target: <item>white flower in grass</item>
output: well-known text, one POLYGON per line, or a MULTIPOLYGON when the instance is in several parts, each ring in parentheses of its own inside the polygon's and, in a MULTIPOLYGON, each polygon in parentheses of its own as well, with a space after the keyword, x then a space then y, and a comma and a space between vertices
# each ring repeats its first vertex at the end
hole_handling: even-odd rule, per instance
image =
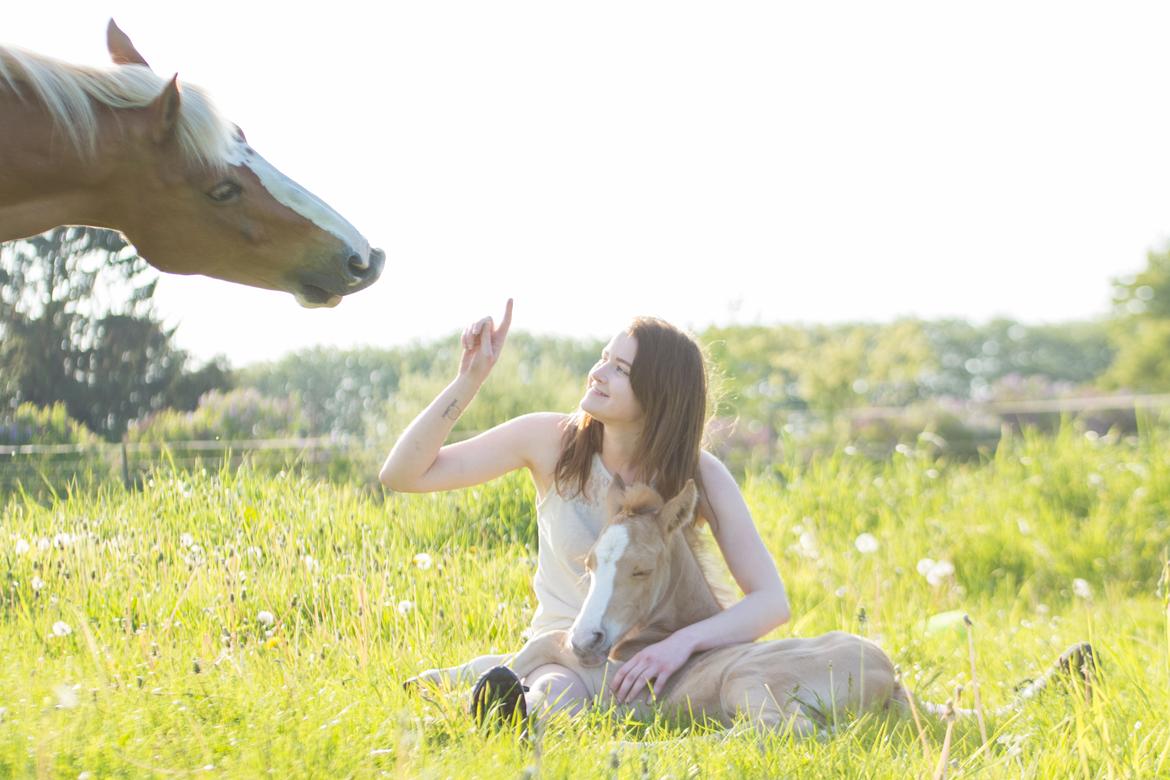
POLYGON ((936 587, 953 575, 955 570, 953 564, 945 560, 936 561, 930 558, 923 558, 918 563, 916 569, 920 575, 922 575, 932 587, 936 587))
POLYGON ((307 554, 303 556, 303 562, 306 568, 311 572, 316 572, 320 570, 320 562, 312 556, 307 554))
POLYGON ((414 608, 414 602, 405 599, 398 602, 397 606, 397 610, 400 615, 408 615, 414 608))
POLYGON ((69 546, 73 542, 73 538, 67 533, 63 532, 55 535, 53 539, 53 545, 59 549, 63 549, 69 546))
POLYGON ((269 627, 275 624, 275 618, 272 612, 264 610, 257 613, 257 621, 265 627, 269 627))
POLYGON ((419 553, 414 556, 413 561, 414 565, 423 570, 429 569, 432 567, 433 563, 432 557, 426 553, 419 553))
POLYGON ((23 555, 29 552, 31 548, 29 542, 22 538, 18 538, 15 543, 15 553, 18 555, 23 555))
POLYGON ((34 575, 30 583, 33 591, 38 592, 44 588, 45 584, 44 580, 38 576, 34 575))
POLYGON ((879 543, 876 537, 867 532, 858 535, 855 541, 855 546, 857 550, 863 554, 871 554, 875 552, 879 549, 879 543))
POLYGON ((44 537, 37 540, 37 547, 38 551, 43 552, 48 551, 51 547, 51 543, 49 539, 44 537))
POLYGON ((52 627, 52 632, 55 637, 64 637, 69 636, 72 632, 71 626, 63 621, 56 621, 52 627))
POLYGON ((80 697, 79 695, 80 685, 72 685, 62 684, 57 686, 54 690, 57 700, 57 708, 62 709, 71 709, 75 708, 79 705, 80 697))
POLYGON ((1073 593, 1078 597, 1082 599, 1090 599, 1092 596, 1092 589, 1089 583, 1085 580, 1081 578, 1077 578, 1073 580, 1073 593))
POLYGON ((180 537, 180 546, 184 548, 188 548, 192 547, 195 543, 194 536, 190 533, 183 533, 180 537))

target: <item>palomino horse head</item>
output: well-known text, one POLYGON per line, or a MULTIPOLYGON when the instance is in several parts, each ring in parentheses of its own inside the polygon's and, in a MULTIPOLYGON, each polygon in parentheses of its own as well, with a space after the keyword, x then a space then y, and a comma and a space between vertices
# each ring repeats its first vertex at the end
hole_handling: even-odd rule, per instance
MULTIPOLYGON (((154 74, 128 38, 111 20, 106 38, 115 67, 107 70, 70 65, 27 53, 0 51, 0 98, 6 82, 26 104, 23 116, 51 119, 52 127, 28 128, 27 139, 43 138, 42 148, 32 148, 19 159, 43 160, 44 174, 32 169, 30 198, 49 202, 36 183, 71 177, 79 181, 71 200, 61 197, 58 201, 76 204, 85 194, 85 206, 70 214, 59 207, 13 228, 28 234, 60 224, 85 224, 122 230, 146 260, 161 270, 182 274, 200 274, 257 287, 291 292, 304 306, 333 306, 345 295, 370 286, 381 273, 386 256, 324 202, 278 171, 248 145, 241 131, 218 114, 200 90, 154 74), (40 98, 44 110, 29 112, 27 95, 40 98), (72 143, 60 144, 62 135, 72 143)), ((32 206, 25 204, 20 216, 27 217, 32 206)), ((0 185, 0 207, 6 193, 0 185)), ((0 234, 0 240, 22 237, 0 234)))
POLYGON ((584 665, 602 664, 611 649, 633 629, 643 623, 668 592, 671 575, 669 553, 674 535, 694 520, 698 493, 694 481, 689 480, 677 496, 665 502, 655 490, 644 484, 627 486, 616 476, 607 497, 608 522, 585 560, 590 582, 586 599, 570 631, 570 647, 584 665))

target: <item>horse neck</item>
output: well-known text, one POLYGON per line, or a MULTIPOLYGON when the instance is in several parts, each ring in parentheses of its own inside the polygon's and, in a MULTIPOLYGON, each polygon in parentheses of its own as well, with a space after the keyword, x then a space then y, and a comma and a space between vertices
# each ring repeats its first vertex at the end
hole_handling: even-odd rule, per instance
POLYGON ((84 224, 100 227, 118 228, 117 219, 111 215, 112 201, 109 190, 124 133, 114 131, 118 120, 110 110, 98 110, 99 130, 95 155, 87 156, 75 149, 59 128, 55 127, 47 110, 36 101, 24 99, 14 93, 5 81, 0 80, 0 171, 5 172, 0 178, 0 241, 12 240, 41 232, 62 224, 84 224))
POLYGON ((693 550, 682 532, 677 532, 673 536, 669 549, 669 584, 643 624, 618 648, 615 656, 624 660, 643 648, 667 637, 682 628, 710 617, 722 610, 703 571, 693 550))

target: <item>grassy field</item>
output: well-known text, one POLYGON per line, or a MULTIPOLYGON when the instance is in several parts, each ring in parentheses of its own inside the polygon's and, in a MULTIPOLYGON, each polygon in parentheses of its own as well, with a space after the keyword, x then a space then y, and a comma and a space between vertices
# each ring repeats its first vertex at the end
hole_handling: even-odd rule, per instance
MULTIPOLYGON (((247 472, 156 472, 141 492, 108 487, 79 490, 49 501, 8 495, 0 507, 0 777, 740 777, 934 777, 947 726, 932 718, 921 735, 912 721, 869 714, 817 740, 630 721, 604 711, 553 722, 530 745, 505 734, 480 734, 466 718, 463 693, 424 699, 405 695, 399 682, 423 668, 460 662, 480 653, 516 649, 533 606, 529 583, 535 565, 532 490, 522 474, 453 495, 382 497, 286 475, 262 476, 247 472)), ((1170 638, 1164 572, 1170 533, 1170 436, 1156 432, 1128 439, 1086 436, 1068 429, 1055 438, 1016 437, 981 464, 952 464, 913 448, 879 464, 846 453, 808 465, 782 464, 745 480, 744 493, 791 592, 794 618, 777 637, 847 629, 880 641, 919 697, 942 702, 961 684, 970 706, 968 638, 957 616, 970 614, 983 700, 989 708, 1008 702, 1020 680, 1037 675, 1070 643, 1087 638, 1097 647, 1105 674, 1092 703, 1056 691, 988 724, 986 745, 974 720, 956 723, 944 769, 949 777, 1170 777, 1170 638)))

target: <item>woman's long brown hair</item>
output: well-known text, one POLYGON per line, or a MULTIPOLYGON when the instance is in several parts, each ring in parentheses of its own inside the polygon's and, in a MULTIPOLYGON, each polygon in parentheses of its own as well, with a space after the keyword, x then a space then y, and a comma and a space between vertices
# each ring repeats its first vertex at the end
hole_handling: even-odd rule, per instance
MULTIPOLYGON (((625 331, 637 341, 637 350, 630 372, 632 390, 644 413, 644 425, 634 460, 638 479, 652 484, 661 495, 668 499, 680 492, 687 479, 694 478, 702 493, 699 462, 707 413, 707 377, 701 348, 691 337, 668 323, 657 318, 639 317, 625 331)), ((601 451, 604 424, 579 409, 571 418, 565 432, 555 471, 555 488, 565 496, 584 493, 589 480, 594 455, 601 451)))

